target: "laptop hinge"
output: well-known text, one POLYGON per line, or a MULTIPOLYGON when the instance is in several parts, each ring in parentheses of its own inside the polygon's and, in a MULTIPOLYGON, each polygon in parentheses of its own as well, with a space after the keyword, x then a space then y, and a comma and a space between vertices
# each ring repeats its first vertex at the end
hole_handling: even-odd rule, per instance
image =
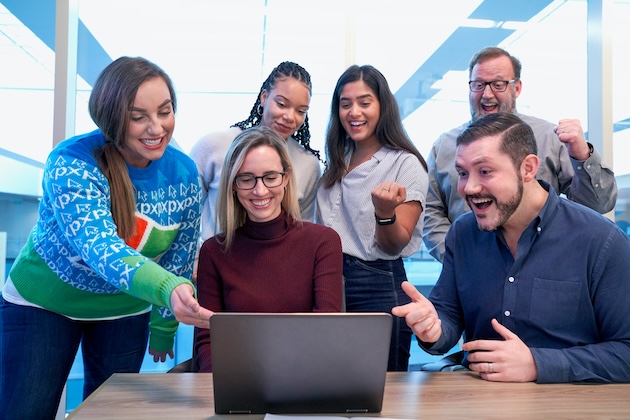
POLYGON ((251 410, 229 410, 229 414, 252 414, 251 410))
POLYGON ((368 409, 346 409, 346 413, 368 413, 368 409))

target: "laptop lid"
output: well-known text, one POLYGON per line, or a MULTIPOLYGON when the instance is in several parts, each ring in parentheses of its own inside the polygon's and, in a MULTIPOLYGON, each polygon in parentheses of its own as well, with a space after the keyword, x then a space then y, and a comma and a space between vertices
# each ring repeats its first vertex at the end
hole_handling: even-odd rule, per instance
POLYGON ((391 315, 385 313, 216 313, 210 319, 215 410, 216 414, 257 413, 363 413, 381 412, 392 325, 391 315))

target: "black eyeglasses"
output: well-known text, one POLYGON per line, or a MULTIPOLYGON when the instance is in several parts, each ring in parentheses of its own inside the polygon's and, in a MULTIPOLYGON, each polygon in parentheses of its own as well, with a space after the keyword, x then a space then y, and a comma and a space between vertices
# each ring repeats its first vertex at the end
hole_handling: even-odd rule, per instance
POLYGON ((515 83, 516 79, 506 81, 498 80, 487 82, 474 80, 468 82, 470 90, 474 92, 480 92, 485 90, 486 86, 490 86, 491 90, 494 92, 504 92, 507 88, 510 83, 515 83))
POLYGON ((255 188, 257 183, 258 179, 261 179, 266 188, 272 188, 280 186, 284 180, 285 172, 271 172, 261 176, 256 176, 249 174, 237 175, 234 181, 237 188, 243 190, 250 190, 255 188))

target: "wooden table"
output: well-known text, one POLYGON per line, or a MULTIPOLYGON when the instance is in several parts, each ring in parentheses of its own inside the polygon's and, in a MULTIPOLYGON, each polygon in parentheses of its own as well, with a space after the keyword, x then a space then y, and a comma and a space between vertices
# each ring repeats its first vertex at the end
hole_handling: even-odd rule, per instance
MULTIPOLYGON (((382 417, 402 419, 439 419, 452 418, 463 419, 524 418, 531 419, 630 418, 630 384, 569 384, 499 383, 483 381, 476 373, 466 371, 437 373, 423 372, 389 372, 387 376, 383 406, 381 414, 360 415, 363 417, 382 417)), ((212 374, 205 373, 165 374, 115 374, 68 416, 73 419, 109 418, 114 419, 177 419, 254 420, 263 419, 262 415, 214 415, 212 374)))

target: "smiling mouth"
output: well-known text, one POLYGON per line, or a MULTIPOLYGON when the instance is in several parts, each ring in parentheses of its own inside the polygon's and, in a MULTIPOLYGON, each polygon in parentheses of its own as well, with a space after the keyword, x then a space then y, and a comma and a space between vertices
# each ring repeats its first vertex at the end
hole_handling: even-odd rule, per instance
POLYGON ((153 139, 149 139, 143 138, 139 140, 145 145, 149 147, 155 147, 159 145, 160 145, 163 140, 163 137, 159 137, 161 138, 153 139))
POLYGON ((279 128, 281 131, 286 132, 293 132, 296 130, 292 130, 292 128, 285 125, 281 123, 276 122, 276 124, 279 128))
POLYGON ((485 210, 490 207, 493 202, 493 200, 488 198, 472 198, 472 197, 467 200, 472 205, 470 206, 480 210, 485 210))
POLYGON ((498 104, 482 104, 484 103, 480 104, 483 111, 486 112, 492 112, 497 110, 498 108, 498 104))
POLYGON ((261 207, 265 206, 270 203, 271 199, 269 198, 262 200, 251 200, 252 204, 257 207, 261 207))

